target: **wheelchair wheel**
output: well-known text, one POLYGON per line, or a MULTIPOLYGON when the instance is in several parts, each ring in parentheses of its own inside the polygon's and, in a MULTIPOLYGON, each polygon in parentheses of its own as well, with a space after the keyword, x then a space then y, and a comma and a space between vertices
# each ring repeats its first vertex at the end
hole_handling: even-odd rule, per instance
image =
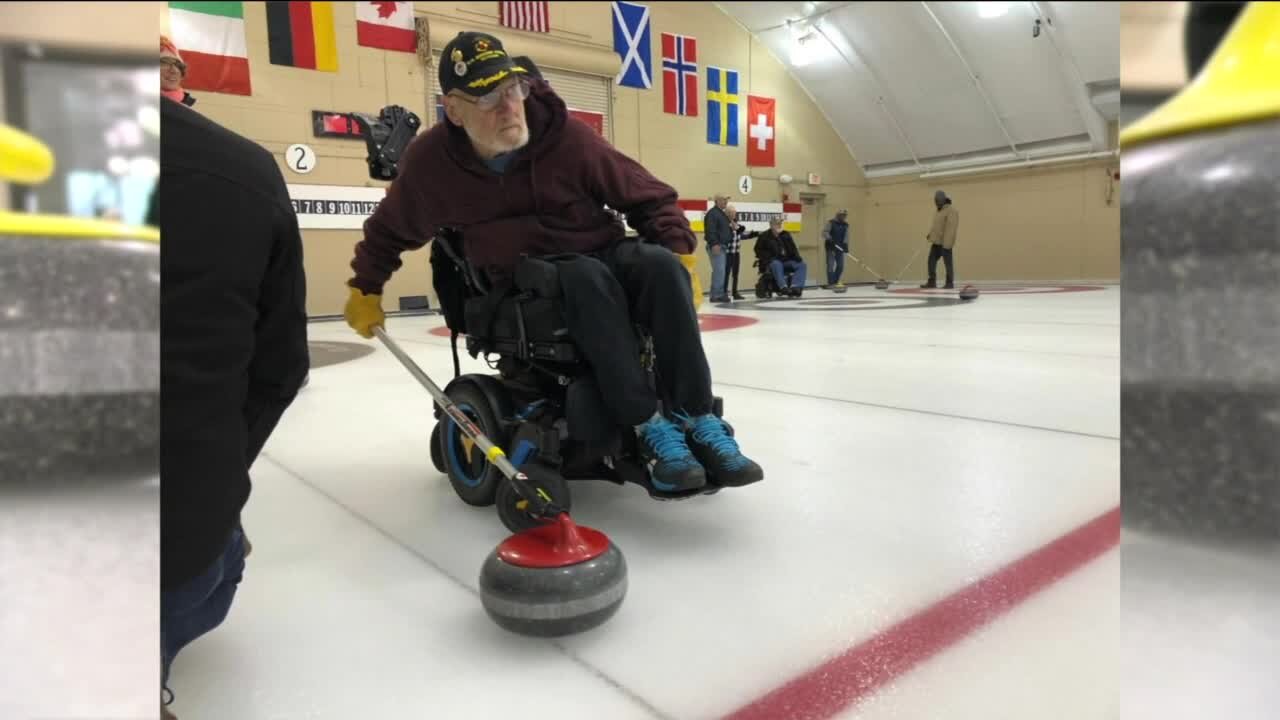
MULTIPOLYGON (((509 481, 504 478, 497 489, 496 500, 497 512, 504 526, 514 533, 523 532, 546 523, 534 518, 521 509, 525 503, 509 481)), ((566 511, 570 511, 570 495, 567 481, 554 471, 528 473, 536 489, 542 491, 558 505, 566 511)))
MULTIPOLYGON (((493 505, 499 484, 506 479, 484 456, 477 446, 466 436, 447 415, 441 418, 438 436, 439 454, 450 482, 457 495, 467 504, 482 507, 493 505)), ((504 447, 507 441, 496 413, 485 393, 471 383, 456 383, 446 391, 455 404, 479 429, 483 434, 500 447, 504 447)))
POLYGON ((439 420, 434 426, 431 434, 430 443, 430 452, 433 465, 440 473, 447 473, 447 468, 442 451, 442 445, 440 441, 440 435, 441 423, 439 420))

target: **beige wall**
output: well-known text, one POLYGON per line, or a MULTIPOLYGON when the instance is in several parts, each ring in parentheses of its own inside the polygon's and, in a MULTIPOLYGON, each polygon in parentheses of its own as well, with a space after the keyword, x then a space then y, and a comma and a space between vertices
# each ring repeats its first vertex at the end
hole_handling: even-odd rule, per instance
POLYGON ((1187 81, 1183 43, 1186 2, 1123 2, 1121 12, 1121 84, 1124 89, 1166 92, 1179 88, 1187 81))
MULTIPOLYGON (((810 196, 799 241, 815 282, 825 282, 818 230, 841 207, 850 209, 855 251, 866 248, 866 261, 885 274, 896 273, 911 255, 898 244, 927 230, 932 185, 913 183, 869 186, 844 144, 803 89, 788 76, 784 67, 740 26, 709 3, 651 3, 655 88, 648 91, 614 86, 613 139, 616 146, 678 189, 682 198, 707 198, 720 191, 731 192, 737 202, 778 202, 785 191, 792 202, 810 196), (705 100, 696 119, 662 113, 660 32, 688 31, 699 39, 699 66, 711 64, 741 71, 746 91, 778 99, 778 167, 747 168, 744 147, 716 147, 705 142, 705 100), (753 192, 745 198, 734 193, 737 180, 743 174, 753 175, 753 192), (808 187, 804 181, 810 171, 822 177, 821 187, 808 187), (784 172, 800 180, 785 188, 776 179, 784 172)), ((340 73, 327 73, 273 66, 268 61, 264 5, 245 3, 245 21, 254 95, 247 97, 199 93, 196 109, 265 146, 282 162, 287 145, 305 141, 320 156, 317 168, 306 177, 284 170, 289 183, 381 186, 367 177, 363 144, 312 137, 310 110, 375 111, 390 102, 406 106, 430 124, 425 95, 426 73, 415 56, 357 47, 353 4, 335 3, 340 73)), ((946 184, 964 215, 958 258, 966 279, 1118 278, 1118 211, 1101 205, 1103 169, 1041 171, 1024 178, 956 179, 946 184)), ((418 3, 417 14, 430 20, 432 47, 438 49, 461 27, 488 30, 502 37, 513 54, 528 54, 544 66, 613 76, 621 61, 612 50, 611 10, 608 2, 550 3, 552 34, 545 36, 498 29, 496 2, 418 3)), ((341 314, 353 247, 360 240, 360 231, 308 230, 304 234, 311 315, 341 314)), ((387 286, 384 307, 395 310, 400 296, 431 294, 427 254, 406 253, 404 266, 387 286)), ((845 279, 868 280, 873 276, 847 262, 845 279)), ((700 248, 698 261, 705 288, 709 283, 709 262, 700 248)), ((748 254, 743 271, 748 287, 755 281, 748 254)))
POLYGON ((1 2, 0 7, 0 41, 33 41, 82 50, 159 52, 157 32, 165 4, 156 2, 1 2))
MULTIPOLYGON (((954 257, 958 282, 993 280, 1065 281, 1074 280, 1116 281, 1120 280, 1120 219, 1118 184, 1108 181, 1108 172, 1119 164, 1102 162, 1065 167, 1047 167, 1002 174, 950 177, 927 181, 878 181, 869 191, 864 225, 858 228, 861 241, 854 244, 866 250, 866 262, 893 280, 921 247, 925 248, 903 278, 904 282, 923 281, 928 250, 924 240, 935 212, 931 197, 940 188, 950 196, 961 217, 954 257), (1109 184, 1112 188, 1110 202, 1107 198, 1109 184)), ((941 261, 938 265, 940 281, 944 273, 941 261)))

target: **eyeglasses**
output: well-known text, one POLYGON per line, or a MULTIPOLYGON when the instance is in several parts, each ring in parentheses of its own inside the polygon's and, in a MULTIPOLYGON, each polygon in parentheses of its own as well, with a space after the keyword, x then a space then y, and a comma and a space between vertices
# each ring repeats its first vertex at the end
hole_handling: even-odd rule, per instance
POLYGON ((454 96, 474 105, 479 109, 486 112, 496 109, 503 100, 508 97, 515 97, 522 102, 528 98, 531 89, 529 81, 522 77, 517 79, 516 83, 489 93, 474 100, 462 94, 454 96))
POLYGON ((162 58, 160 62, 163 65, 168 65, 176 68, 185 75, 187 68, 186 64, 180 61, 170 58, 162 58))

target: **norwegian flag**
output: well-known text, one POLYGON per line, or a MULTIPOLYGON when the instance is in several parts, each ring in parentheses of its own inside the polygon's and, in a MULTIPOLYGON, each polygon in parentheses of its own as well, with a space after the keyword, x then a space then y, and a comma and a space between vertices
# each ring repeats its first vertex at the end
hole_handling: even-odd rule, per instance
POLYGON ((697 45, 695 37, 662 33, 663 70, 664 84, 664 113, 696 117, 698 113, 698 86, 697 45))
POLYGON ((505 27, 534 32, 549 32, 550 28, 548 2, 500 2, 500 24, 505 27))

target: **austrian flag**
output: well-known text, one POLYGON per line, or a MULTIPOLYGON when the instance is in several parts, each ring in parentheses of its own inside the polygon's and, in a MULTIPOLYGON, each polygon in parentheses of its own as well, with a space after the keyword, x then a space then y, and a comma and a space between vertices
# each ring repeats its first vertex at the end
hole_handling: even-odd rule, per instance
POLYGON ((360 46, 407 52, 416 53, 417 43, 412 2, 356 2, 357 40, 360 46))
POLYGON ((662 33, 664 113, 696 117, 698 113, 698 86, 697 41, 694 37, 662 33))

